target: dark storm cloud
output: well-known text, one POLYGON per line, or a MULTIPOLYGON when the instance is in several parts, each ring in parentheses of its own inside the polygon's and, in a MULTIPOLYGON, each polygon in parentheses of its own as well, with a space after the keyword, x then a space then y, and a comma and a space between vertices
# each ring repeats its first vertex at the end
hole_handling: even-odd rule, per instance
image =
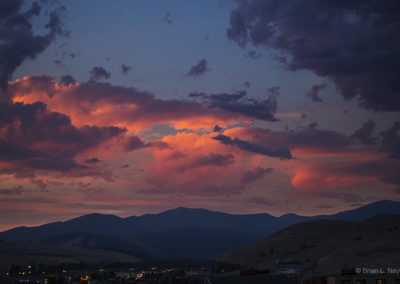
POLYGON ((27 59, 35 59, 37 55, 44 51, 54 40, 59 35, 64 35, 68 34, 62 28, 60 16, 66 9, 62 7, 50 12, 48 22, 44 25, 47 32, 43 35, 37 35, 33 28, 33 19, 41 14, 42 8, 38 1, 33 2, 29 10, 25 12, 21 11, 24 2, 21 0, 4 0, 0 2, 0 86, 3 90, 7 87, 7 83, 11 78, 12 74, 21 63, 27 59))
POLYGON ((99 163, 100 161, 98 158, 94 157, 93 158, 87 159, 86 158, 84 162, 87 164, 90 164, 99 163))
POLYGON ((101 66, 94 66, 89 72, 91 76, 89 80, 90 81, 94 82, 98 81, 102 79, 109 79, 111 75, 111 73, 107 71, 101 66))
POLYGON ((381 133, 382 139, 382 144, 381 149, 388 154, 390 158, 392 158, 400 160, 400 121, 396 121, 389 129, 381 133))
POLYGON ((63 75, 60 79, 60 83, 64 85, 64 86, 68 86, 68 85, 76 83, 76 80, 70 75, 63 75))
POLYGON ((107 127, 85 126, 78 128, 72 125, 70 119, 63 114, 55 112, 48 111, 45 104, 39 102, 32 104, 24 104, 20 103, 0 105, 0 127, 2 134, 0 141, 0 160, 4 162, 11 162, 18 167, 33 169, 42 169, 60 171, 67 171, 74 168, 86 168, 85 166, 79 165, 74 161, 74 157, 79 153, 83 152, 88 149, 99 145, 118 135, 122 134, 126 130, 116 127, 107 127))
POLYGON ((318 126, 318 123, 316 122, 312 122, 306 127, 310 130, 316 130, 318 126))
POLYGON ((227 31, 227 37, 243 47, 250 41, 254 46, 261 45, 275 49, 281 53, 280 59, 292 71, 304 69, 309 70, 320 76, 331 78, 336 84, 341 94, 347 99, 358 98, 361 106, 365 108, 377 111, 400 111, 400 71, 398 67, 400 63, 400 6, 398 0, 334 1, 301 0, 297 1, 263 0, 239 0, 236 8, 230 14, 230 25, 227 31))
POLYGON ((132 67, 130 66, 128 66, 124 64, 122 64, 121 67, 122 73, 126 75, 127 74, 131 71, 132 67))
POLYGON ((194 93, 190 93, 188 96, 192 98, 208 98, 208 95, 204 93, 192 92, 194 93))
MULTIPOLYGON (((23 187, 21 186, 17 186, 9 189, 7 188, 1 188, 0 191, 0 195, 8 195, 6 196, 15 195, 20 195, 25 191, 23 187)), ((1 9, 1 4, 0 7, 1 9)))
POLYGON ((190 93, 188 97, 202 99, 204 104, 209 108, 218 108, 225 111, 233 113, 238 113, 249 117, 253 117, 261 120, 268 121, 279 121, 274 115, 277 109, 277 103, 276 98, 279 94, 279 87, 274 87, 267 90, 268 95, 267 99, 261 100, 251 99, 247 98, 247 94, 246 91, 241 91, 236 93, 230 94, 225 93, 221 94, 212 94, 208 95, 204 93, 190 93))
POLYGON ((221 142, 222 144, 236 146, 243 150, 263 155, 271 157, 276 157, 282 159, 292 159, 292 156, 289 149, 287 148, 278 148, 273 150, 265 146, 258 144, 251 143, 237 138, 232 139, 228 136, 220 134, 220 135, 213 137, 213 139, 214 139, 221 142))
POLYGON ((125 144, 124 150, 128 152, 129 151, 133 151, 142 148, 150 147, 151 145, 148 143, 147 143, 138 137, 136 136, 132 136, 128 138, 125 144))
POLYGON ((322 98, 318 96, 320 91, 326 87, 326 84, 313 84, 310 89, 307 93, 307 96, 310 97, 313 102, 323 102, 323 100, 322 98))
POLYGON ((56 155, 40 150, 29 149, 28 146, 22 145, 15 145, 0 139, 0 161, 7 163, 13 163, 8 165, 4 169, 0 168, 0 173, 16 174, 16 176, 23 177, 35 177, 34 170, 44 170, 64 172, 73 169, 81 169, 86 167, 77 164, 69 155, 63 156, 62 154, 56 155))
POLYGON ((146 142, 137 136, 131 136, 126 139, 126 140, 124 144, 124 150, 127 152, 134 151, 139 149, 152 147, 160 149, 164 149, 169 147, 168 143, 161 141, 156 141, 146 142))
POLYGON ((258 52, 251 50, 253 51, 249 51, 247 54, 248 57, 255 60, 260 58, 261 56, 261 54, 257 53, 258 52))
POLYGON ((292 149, 292 150, 299 149, 314 153, 341 153, 354 151, 355 147, 360 143, 356 139, 338 131, 317 129, 317 123, 311 123, 311 124, 293 131, 276 131, 268 129, 248 127, 245 127, 240 134, 252 143, 261 144, 269 148, 277 148, 282 147, 292 149))
POLYGON ((241 180, 242 184, 246 184, 251 183, 262 177, 267 174, 272 172, 273 170, 273 168, 269 168, 255 167, 251 168, 251 169, 244 172, 243 173, 241 177, 241 180))
POLYGON ((209 153, 211 154, 195 157, 190 163, 189 168, 194 168, 206 166, 211 166, 226 167, 234 163, 235 161, 234 156, 231 154, 222 155, 224 154, 209 153))
POLYGON ((376 143, 377 139, 377 137, 373 136, 373 135, 375 128, 375 122, 371 120, 367 121, 368 122, 363 123, 362 127, 358 129, 352 134, 351 138, 357 139, 360 142, 367 145, 371 145, 376 143))
POLYGON ((203 75, 208 71, 209 71, 208 67, 208 63, 206 59, 202 58, 204 59, 200 59, 196 65, 192 66, 186 75, 189 76, 197 77, 203 75))
POLYGON ((219 132, 223 129, 218 125, 215 125, 214 130, 213 128, 213 132, 219 132))

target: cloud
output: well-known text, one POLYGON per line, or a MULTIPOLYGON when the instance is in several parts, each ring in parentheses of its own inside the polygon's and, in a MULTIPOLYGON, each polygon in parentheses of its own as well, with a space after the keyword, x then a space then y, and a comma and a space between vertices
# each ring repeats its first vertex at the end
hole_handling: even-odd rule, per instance
POLYGON ((372 127, 373 123, 367 121, 361 129, 366 132, 361 135, 359 131, 355 130, 356 135, 347 135, 338 131, 302 128, 295 131, 275 131, 266 129, 250 127, 239 127, 225 130, 223 135, 218 138, 219 141, 225 141, 228 145, 233 144, 231 137, 239 137, 249 143, 270 149, 282 148, 287 149, 298 159, 291 160, 289 171, 292 175, 292 186, 304 191, 318 191, 325 188, 353 186, 365 182, 374 182, 380 186, 384 184, 389 185, 400 185, 399 173, 400 167, 399 161, 395 159, 398 144, 397 127, 396 123, 382 134, 383 140, 376 139, 376 143, 368 143, 374 141, 372 127), (377 153, 377 145, 385 145, 383 152, 390 153, 392 159, 388 159, 382 154, 377 153), (360 144, 360 140, 366 140, 360 144), (386 140, 386 144, 382 141, 386 140))
POLYGON ((89 80, 94 82, 98 81, 102 79, 109 79, 111 75, 111 73, 107 71, 101 66, 94 66, 89 72, 91 76, 89 80))
POLYGON ((124 64, 122 64, 121 67, 122 73, 126 75, 127 74, 131 71, 132 67, 130 66, 128 66, 124 64))
POLYGON ((174 22, 170 19, 171 13, 169 12, 167 12, 163 20, 165 22, 168 24, 172 24, 174 22))
POLYGON ((190 163, 191 164, 187 167, 194 168, 206 166, 209 166, 226 167, 234 163, 235 161, 234 156, 231 154, 225 154, 227 155, 221 154, 211 153, 209 154, 195 157, 190 163))
POLYGON ((5 188, 1 188, 0 191, 0 196, 3 195, 9 196, 14 195, 20 195, 25 191, 23 187, 21 186, 16 186, 14 187, 9 189, 5 188))
POLYGON ((131 131, 135 131, 158 124, 170 124, 174 127, 182 129, 187 128, 194 129, 198 128, 211 129, 217 124, 224 126, 228 123, 232 123, 241 120, 251 121, 257 119, 268 121, 277 121, 274 116, 277 106, 276 98, 279 91, 278 87, 267 90, 267 99, 259 100, 247 98, 245 92, 240 92, 232 94, 206 94, 196 93, 188 95, 200 101, 188 101, 176 99, 167 100, 156 97, 151 93, 138 90, 132 87, 123 87, 101 82, 79 82, 68 84, 55 82, 53 77, 45 75, 29 76, 10 83, 7 92, 8 96, 12 98, 14 102, 34 103, 40 101, 46 104, 49 110, 67 114, 74 125, 81 126, 85 124, 102 126, 115 125, 126 128, 131 131))
POLYGON ((256 52, 257 51, 251 50, 253 51, 249 51, 247 54, 248 57, 255 60, 260 58, 261 56, 262 55, 256 52))
POLYGON ((373 135, 375 128, 375 122, 371 120, 367 121, 368 122, 363 123, 362 127, 358 129, 352 134, 351 138, 356 139, 360 142, 367 145, 371 145, 376 143, 377 141, 377 137, 373 136, 373 135))
POLYGON ((209 97, 210 103, 209 108, 218 108, 234 113, 239 113, 243 114, 247 116, 251 116, 261 120, 270 121, 277 121, 273 114, 276 112, 277 104, 275 96, 269 96, 268 99, 259 101, 255 100, 250 101, 245 99, 244 98, 246 94, 245 91, 237 94, 224 94, 210 95, 209 97))
POLYGON ((382 139, 382 143, 381 150, 390 155, 388 157, 400 160, 400 121, 396 121, 388 130, 384 131, 381 133, 382 139))
POLYGON ((221 142, 222 144, 236 146, 243 150, 263 155, 271 157, 276 157, 282 159, 292 159, 292 156, 289 149, 285 148, 278 148, 273 150, 269 148, 259 144, 254 144, 237 138, 231 139, 230 137, 221 134, 212 138, 214 139, 221 142))
POLYGON ((92 164, 99 163, 100 161, 98 158, 94 157, 93 158, 87 159, 86 158, 84 162, 87 164, 92 164))
POLYGON ((319 93, 322 89, 326 88, 326 84, 313 84, 310 89, 307 93, 307 96, 310 97, 313 102, 323 102, 323 99, 318 96, 319 93))
POLYGON ((203 75, 208 71, 209 71, 208 67, 208 63, 206 59, 204 58, 202 59, 200 59, 196 65, 193 65, 187 73, 186 75, 188 76, 197 77, 203 75))
POLYGON ((397 0, 381 1, 376 0, 360 1, 343 1, 327 2, 302 0, 298 1, 262 0, 239 0, 237 6, 230 14, 230 25, 227 31, 228 38, 243 47, 250 42, 255 46, 262 45, 276 50, 281 61, 289 70, 309 70, 322 77, 328 77, 334 81, 343 97, 347 99, 358 98, 361 107, 377 111, 400 111, 400 87, 398 63, 400 59, 400 46, 395 39, 400 38, 400 26, 398 20, 398 4, 397 0))
POLYGON ((339 132, 332 130, 322 130, 316 129, 312 127, 303 130, 291 132, 286 133, 288 141, 288 147, 292 148, 301 149, 308 149, 315 152, 323 152, 327 153, 340 152, 351 151, 350 147, 355 143, 347 136, 339 132))
POLYGON ((63 114, 47 110, 46 105, 40 102, 32 104, 24 104, 20 103, 0 105, 0 160, 7 164, 0 165, 0 171, 14 173, 26 174, 31 175, 38 170, 66 172, 76 169, 88 169, 86 166, 80 165, 74 161, 74 157, 90 149, 98 146, 108 141, 113 138, 125 133, 125 129, 114 127, 83 126, 78 128, 72 125, 70 119, 63 114))
POLYGON ((339 200, 346 203, 356 203, 363 202, 363 199, 358 195, 354 193, 348 192, 342 192, 326 191, 322 191, 318 193, 317 196, 329 199, 332 199, 339 200))
POLYGON ((214 130, 213 128, 213 132, 220 132, 223 128, 218 125, 215 125, 214 130))
POLYGON ((127 139, 124 149, 126 150, 124 151, 133 151, 142 148, 150 147, 150 144, 147 143, 143 141, 143 140, 136 136, 132 136, 127 139))
POLYGON ((272 172, 273 170, 273 168, 253 167, 252 168, 242 173, 241 180, 242 184, 248 184, 253 182, 259 179, 265 175, 272 172))
POLYGON ((364 183, 365 185, 374 183, 381 187, 383 183, 387 185, 396 186, 400 185, 400 180, 398 176, 400 165, 398 161, 392 160, 381 160, 377 159, 368 161, 356 160, 353 159, 345 161, 336 160, 316 162, 307 163, 307 162, 297 166, 294 170, 294 174, 292 180, 292 185, 299 190, 311 192, 317 192, 327 188, 340 188, 358 185, 364 183))
POLYGON ((75 84, 76 82, 76 80, 70 75, 63 75, 60 79, 60 83, 64 85, 65 86, 67 86, 71 84, 75 84))
POLYGON ((34 184, 38 187, 41 192, 46 192, 46 189, 49 183, 44 181, 45 180, 39 179, 31 179, 30 182, 34 184))
POLYGON ((147 142, 143 141, 140 137, 136 136, 127 136, 129 137, 125 137, 124 147, 124 151, 127 152, 134 151, 139 149, 152 147, 160 149, 164 149, 169 147, 169 146, 166 142, 160 141, 155 141, 147 142))
POLYGON ((281 147, 290 149, 296 155, 306 156, 323 154, 324 155, 354 152, 355 140, 343 133, 337 131, 317 129, 315 124, 311 124, 304 128, 301 128, 294 131, 277 131, 263 128, 249 127, 242 127, 223 132, 228 135, 240 137, 252 143, 259 144, 269 148, 277 148, 281 147))
POLYGON ((232 153, 232 151, 214 139, 210 139, 212 133, 202 133, 204 134, 180 132, 175 135, 168 135, 163 137, 162 141, 170 146, 164 149, 152 148, 152 153, 154 157, 151 163, 146 165, 146 172, 145 181, 150 187, 143 191, 147 193, 164 193, 191 196, 215 196, 237 194, 246 189, 240 182, 242 168, 250 168, 249 164, 253 165, 251 161, 241 158, 241 153, 232 153))
POLYGON ((16 69, 19 66, 27 59, 35 59, 37 55, 44 51, 55 39, 58 36, 64 36, 68 34, 63 30, 60 17, 64 13, 65 8, 61 7, 49 12, 49 17, 48 21, 43 28, 47 31, 40 36, 33 28, 35 26, 33 23, 34 18, 40 15, 43 7, 41 6, 44 2, 35 1, 27 11, 22 12, 23 4, 23 0, 6 0, 1 2, 0 25, 0 88, 5 89, 9 80, 16 69))
POLYGON ((271 207, 276 206, 280 204, 280 202, 263 198, 261 197, 251 197, 246 199, 246 201, 250 203, 255 204, 271 207))
POLYGON ((238 113, 248 117, 253 117, 261 120, 274 122, 279 120, 274 115, 277 109, 277 103, 276 99, 279 94, 279 87, 274 87, 267 90, 268 98, 263 100, 249 99, 246 91, 241 91, 231 94, 225 93, 219 94, 193 93, 189 94, 189 97, 202 100, 203 104, 210 109, 217 108, 232 113, 238 113))

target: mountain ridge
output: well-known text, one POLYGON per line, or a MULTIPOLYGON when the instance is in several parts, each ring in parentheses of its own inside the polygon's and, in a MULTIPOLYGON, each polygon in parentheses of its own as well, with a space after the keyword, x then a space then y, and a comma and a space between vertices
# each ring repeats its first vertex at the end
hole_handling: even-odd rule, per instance
POLYGON ((266 213, 238 215, 198 208, 194 209, 182 207, 165 211, 158 214, 145 214, 141 216, 132 216, 124 218, 115 215, 96 213, 88 214, 62 222, 54 222, 34 227, 19 227, 0 233, 0 240, 6 240, 44 242, 51 240, 63 240, 67 243, 72 243, 86 234, 91 236, 85 238, 99 248, 105 248, 105 240, 111 240, 111 248, 130 253, 139 252, 142 256, 147 254, 153 257, 166 257, 171 253, 177 257, 210 257, 231 249, 259 241, 272 234, 282 229, 301 222, 322 219, 334 219, 346 221, 362 221, 376 215, 383 214, 391 214, 400 215, 400 201, 383 201, 376 202, 351 210, 340 212, 330 215, 302 216, 291 213, 276 217, 266 213), (197 244, 202 246, 204 250, 189 249, 197 244), (186 255, 180 248, 178 238, 187 251, 186 255), (162 242, 162 237, 169 241, 162 242), (78 234, 75 238, 71 233, 78 234), (181 237, 185 235, 187 239, 181 237), (198 237, 203 235, 203 239, 198 237))
MULTIPOLYGON (((252 218, 256 219, 260 218, 264 221, 268 219, 271 223, 280 220, 286 220, 290 222, 296 222, 315 219, 335 219, 356 220, 365 219, 376 215, 388 213, 389 214, 400 214, 400 201, 381 200, 353 209, 344 211, 329 215, 304 216, 293 213, 284 214, 278 217, 272 215, 268 213, 244 214, 234 214, 210 210, 202 208, 194 208, 180 207, 153 214, 145 214, 137 216, 133 215, 125 218, 110 214, 96 213, 87 214, 64 221, 58 221, 36 226, 21 226, 0 232, 0 240, 3 234, 14 230, 56 227, 63 225, 75 226, 79 223, 86 220, 95 224, 99 222, 103 224, 106 219, 111 219, 123 226, 130 225, 136 225, 137 229, 141 231, 140 233, 153 231, 150 225, 145 223, 154 222, 154 219, 159 218, 164 219, 159 223, 163 223, 167 218, 170 223, 171 218, 178 218, 175 220, 181 222, 176 226, 166 226, 165 230, 182 226, 194 225, 192 224, 186 224, 188 217, 196 217, 200 214, 206 214, 206 221, 200 221, 211 227, 213 226, 209 219, 222 218, 235 218, 242 219, 252 218)), ((127 233, 131 233, 131 228, 127 233)), ((195 222, 195 225, 200 225, 195 222)), ((225 219, 221 221, 227 221, 225 219)))

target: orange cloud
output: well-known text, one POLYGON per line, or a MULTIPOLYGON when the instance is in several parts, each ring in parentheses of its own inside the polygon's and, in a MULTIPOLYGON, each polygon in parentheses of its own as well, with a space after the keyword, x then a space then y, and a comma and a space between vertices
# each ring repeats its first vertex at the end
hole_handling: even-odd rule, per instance
POLYGON ((32 103, 40 101, 46 104, 49 110, 58 112, 68 115, 75 126, 91 125, 102 126, 114 126, 126 128, 130 131, 138 131, 156 124, 165 123, 170 123, 179 129, 213 129, 215 125, 224 125, 228 122, 232 123, 240 120, 249 121, 255 121, 251 114, 246 115, 230 112, 222 109, 208 108, 197 102, 180 100, 162 100, 147 92, 140 91, 134 88, 121 87, 99 82, 74 83, 66 85, 55 82, 53 77, 42 75, 40 76, 28 76, 10 83, 8 91, 15 102, 32 103))

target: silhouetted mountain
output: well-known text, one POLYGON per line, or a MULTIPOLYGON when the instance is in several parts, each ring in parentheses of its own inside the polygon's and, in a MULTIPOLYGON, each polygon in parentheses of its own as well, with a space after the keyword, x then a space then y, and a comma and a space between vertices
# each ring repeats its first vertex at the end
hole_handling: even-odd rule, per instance
POLYGON ((160 232, 171 229, 182 227, 223 228, 227 228, 246 233, 255 236, 261 236, 270 233, 272 228, 276 225, 278 218, 266 213, 261 214, 241 215, 236 215, 225 213, 212 211, 204 209, 195 209, 180 207, 178 208, 166 211, 159 214, 148 214, 138 217, 128 217, 126 220, 132 221, 140 226, 145 227, 150 232, 160 232))
POLYGON ((400 214, 400 202, 390 201, 379 201, 353 210, 349 210, 332 215, 322 215, 310 217, 288 214, 277 217, 265 213, 261 214, 237 215, 211 211, 204 209, 191 209, 182 207, 156 214, 149 214, 124 218, 111 215, 95 214, 86 215, 63 222, 57 222, 35 227, 21 227, 0 233, 0 239, 7 240, 26 240, 41 242, 49 240, 58 243, 72 243, 80 239, 83 247, 87 244, 93 244, 93 247, 110 249, 129 253, 133 255, 144 255, 162 257, 199 257, 208 256, 262 239, 278 230, 303 221, 318 219, 330 219, 360 221, 379 214, 400 214), (109 246, 104 246, 108 242, 109 246))
POLYGON ((305 276, 311 276, 312 274, 323 275, 339 273, 341 269, 346 269, 358 267, 395 267, 400 262, 400 215, 381 215, 362 221, 322 220, 314 220, 302 222, 288 227, 273 234, 261 241, 217 256, 216 260, 244 265, 250 268, 270 269, 274 271, 288 267, 297 268, 305 276))
POLYGON ((62 234, 79 232, 84 233, 103 235, 128 235, 137 234, 137 232, 145 231, 145 229, 138 227, 138 225, 125 219, 113 215, 95 214, 86 215, 63 222, 56 222, 34 227, 20 227, 4 232, 0 233, 0 239, 10 240, 39 241, 43 241, 62 234))

